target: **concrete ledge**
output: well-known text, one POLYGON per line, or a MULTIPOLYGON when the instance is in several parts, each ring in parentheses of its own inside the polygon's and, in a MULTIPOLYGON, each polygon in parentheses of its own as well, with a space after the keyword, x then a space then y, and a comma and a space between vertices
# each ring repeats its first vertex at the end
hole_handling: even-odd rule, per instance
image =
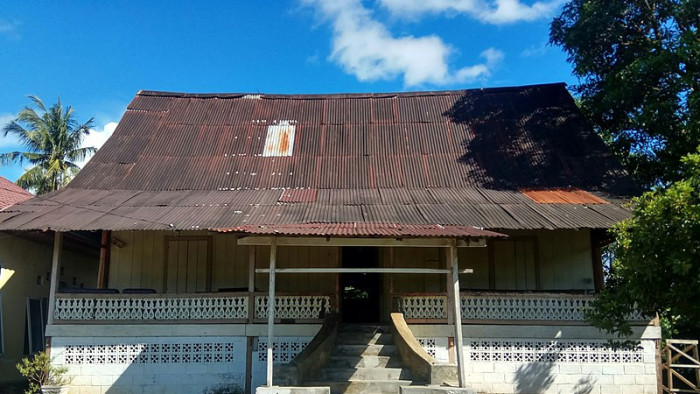
MULTIPOLYGON (((561 325, 554 321, 550 324, 535 325, 525 324, 509 324, 505 320, 503 324, 462 324, 463 338, 531 338, 554 339, 618 339, 615 335, 607 333, 589 325, 561 325)), ((416 337, 454 337, 454 326, 446 324, 410 324, 409 327, 416 337)), ((630 339, 661 339, 661 327, 648 325, 646 326, 632 326, 633 334, 630 339)))
POLYGON ((260 387, 256 388, 256 394, 330 394, 330 387, 280 387, 274 386, 272 387, 260 387))
POLYGON ((321 367, 325 365, 333 352, 337 336, 338 322, 338 317, 334 312, 325 317, 324 322, 321 328, 304 350, 300 353, 290 362, 276 367, 274 373, 273 382, 291 387, 295 387, 300 385, 309 377, 314 375, 321 367))
MULTIPOLYGON (((75 323, 73 324, 58 324, 46 326, 46 336, 53 337, 79 337, 83 338, 100 337, 177 336, 267 336, 267 324, 138 324, 103 324, 75 323)), ((313 337, 321 329, 321 324, 275 324, 275 337, 294 336, 308 336, 313 337)))
POLYGON ((437 362, 433 357, 429 355, 416 339, 406 323, 401 313, 391 313, 392 327, 392 331, 394 343, 401 357, 403 364, 408 367, 413 375, 420 380, 437 386, 449 381, 454 381, 458 379, 457 374, 457 366, 453 364, 437 362))
POLYGON ((459 388, 453 387, 431 386, 400 386, 400 394, 442 394, 476 394, 477 392, 472 388, 459 388))

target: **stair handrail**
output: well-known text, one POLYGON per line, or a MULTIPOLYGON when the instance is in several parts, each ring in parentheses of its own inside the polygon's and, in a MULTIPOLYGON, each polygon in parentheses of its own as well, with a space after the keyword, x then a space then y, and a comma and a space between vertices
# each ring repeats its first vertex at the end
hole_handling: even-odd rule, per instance
POLYGON ((308 345, 295 357, 289 363, 282 365, 275 369, 274 376, 274 380, 277 385, 294 387, 301 386, 304 381, 309 377, 314 376, 328 361, 335 347, 338 329, 338 316, 334 311, 324 316, 323 325, 308 345))
POLYGON ((453 363, 449 363, 439 362, 433 357, 423 348, 415 337, 405 321, 403 313, 395 312, 391 314, 393 341, 404 365, 409 368, 414 377, 429 383, 431 385, 442 385, 448 382, 457 382, 457 365, 453 363))

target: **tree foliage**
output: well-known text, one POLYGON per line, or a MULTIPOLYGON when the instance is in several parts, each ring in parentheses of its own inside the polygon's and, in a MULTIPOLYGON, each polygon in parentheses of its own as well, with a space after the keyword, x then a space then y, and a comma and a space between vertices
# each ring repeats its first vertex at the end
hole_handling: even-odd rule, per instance
POLYGON ((40 392, 42 386, 65 386, 70 384, 72 378, 67 376, 68 368, 65 366, 57 367, 51 365, 51 360, 46 352, 40 352, 35 354, 30 358, 23 358, 16 366, 21 375, 28 379, 29 383, 29 388, 25 390, 25 394, 31 394, 40 392))
POLYGON ((25 152, 18 151, 0 154, 0 163, 7 165, 11 163, 25 164, 29 162, 32 166, 15 182, 20 186, 26 189, 34 190, 38 195, 47 193, 65 186, 80 169, 77 163, 96 151, 94 147, 81 147, 84 136, 88 134, 93 122, 92 118, 82 124, 78 123, 73 116, 74 111, 71 106, 64 108, 60 100, 48 109, 38 97, 29 96, 36 108, 25 107, 15 119, 3 128, 4 136, 11 134, 17 137, 26 148, 25 152))
POLYGON ((627 335, 632 333, 626 317, 636 309, 651 317, 658 312, 670 331, 665 336, 672 336, 674 329, 687 336, 700 337, 700 146, 697 153, 688 155, 681 160, 684 179, 646 193, 634 200, 635 207, 633 217, 618 224, 614 229, 617 242, 613 244, 616 257, 610 269, 607 287, 600 295, 588 317, 596 325, 609 331, 627 335))
POLYGON ((700 35, 697 28, 700 23, 700 0, 572 0, 564 6, 563 13, 551 23, 550 41, 564 49, 580 83, 575 89, 580 96, 583 111, 637 182, 648 189, 655 185, 680 179, 680 158, 693 151, 700 142, 700 35))
POLYGON ((606 287, 588 315, 589 320, 597 326, 622 335, 632 334, 627 318, 635 308, 649 316, 660 315, 667 336, 680 329, 684 335, 700 337, 700 201, 700 155, 695 152, 700 142, 700 0, 569 0, 562 12, 551 24, 550 42, 561 46, 566 53, 580 84, 573 89, 580 95, 581 109, 633 178, 648 192, 633 201, 633 217, 612 229, 616 242, 611 245, 615 257, 610 268, 606 287))

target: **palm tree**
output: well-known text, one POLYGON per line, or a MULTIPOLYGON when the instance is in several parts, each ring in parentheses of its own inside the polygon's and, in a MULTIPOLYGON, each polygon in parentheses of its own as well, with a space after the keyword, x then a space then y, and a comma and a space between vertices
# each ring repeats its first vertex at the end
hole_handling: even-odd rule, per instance
POLYGON ((0 154, 0 164, 5 165, 12 163, 23 164, 27 162, 33 165, 16 182, 19 186, 29 190, 34 190, 37 195, 44 194, 58 189, 66 185, 78 172, 81 168, 75 163, 83 160, 89 155, 97 151, 94 147, 81 147, 84 136, 88 134, 93 124, 93 117, 83 124, 79 124, 73 117, 74 109, 70 106, 65 110, 59 98, 56 104, 47 109, 43 102, 37 96, 29 96, 39 113, 34 108, 26 107, 19 114, 16 119, 8 124, 3 128, 4 136, 11 134, 17 137, 27 149, 26 153, 18 151, 0 154))

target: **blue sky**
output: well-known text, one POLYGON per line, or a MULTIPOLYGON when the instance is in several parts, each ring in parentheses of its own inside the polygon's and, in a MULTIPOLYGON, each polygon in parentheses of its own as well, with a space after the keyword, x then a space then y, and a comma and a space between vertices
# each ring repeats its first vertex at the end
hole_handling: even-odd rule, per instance
MULTIPOLYGON (((95 116, 95 127, 85 144, 99 147, 110 134, 136 92, 142 89, 193 92, 327 93, 457 89, 559 82, 575 83, 565 56, 558 47, 547 46, 549 23, 560 10, 563 0, 376 0, 300 0, 255 2, 213 1, 18 1, 5 3, 0 11, 0 125, 4 126, 29 102, 27 95, 37 95, 50 104, 58 98, 74 107, 79 121, 95 116)), ((0 174, 13 181, 24 171, 18 166, 0 167, 0 174)), ((21 149, 13 139, 0 137, 0 152, 21 149)))

